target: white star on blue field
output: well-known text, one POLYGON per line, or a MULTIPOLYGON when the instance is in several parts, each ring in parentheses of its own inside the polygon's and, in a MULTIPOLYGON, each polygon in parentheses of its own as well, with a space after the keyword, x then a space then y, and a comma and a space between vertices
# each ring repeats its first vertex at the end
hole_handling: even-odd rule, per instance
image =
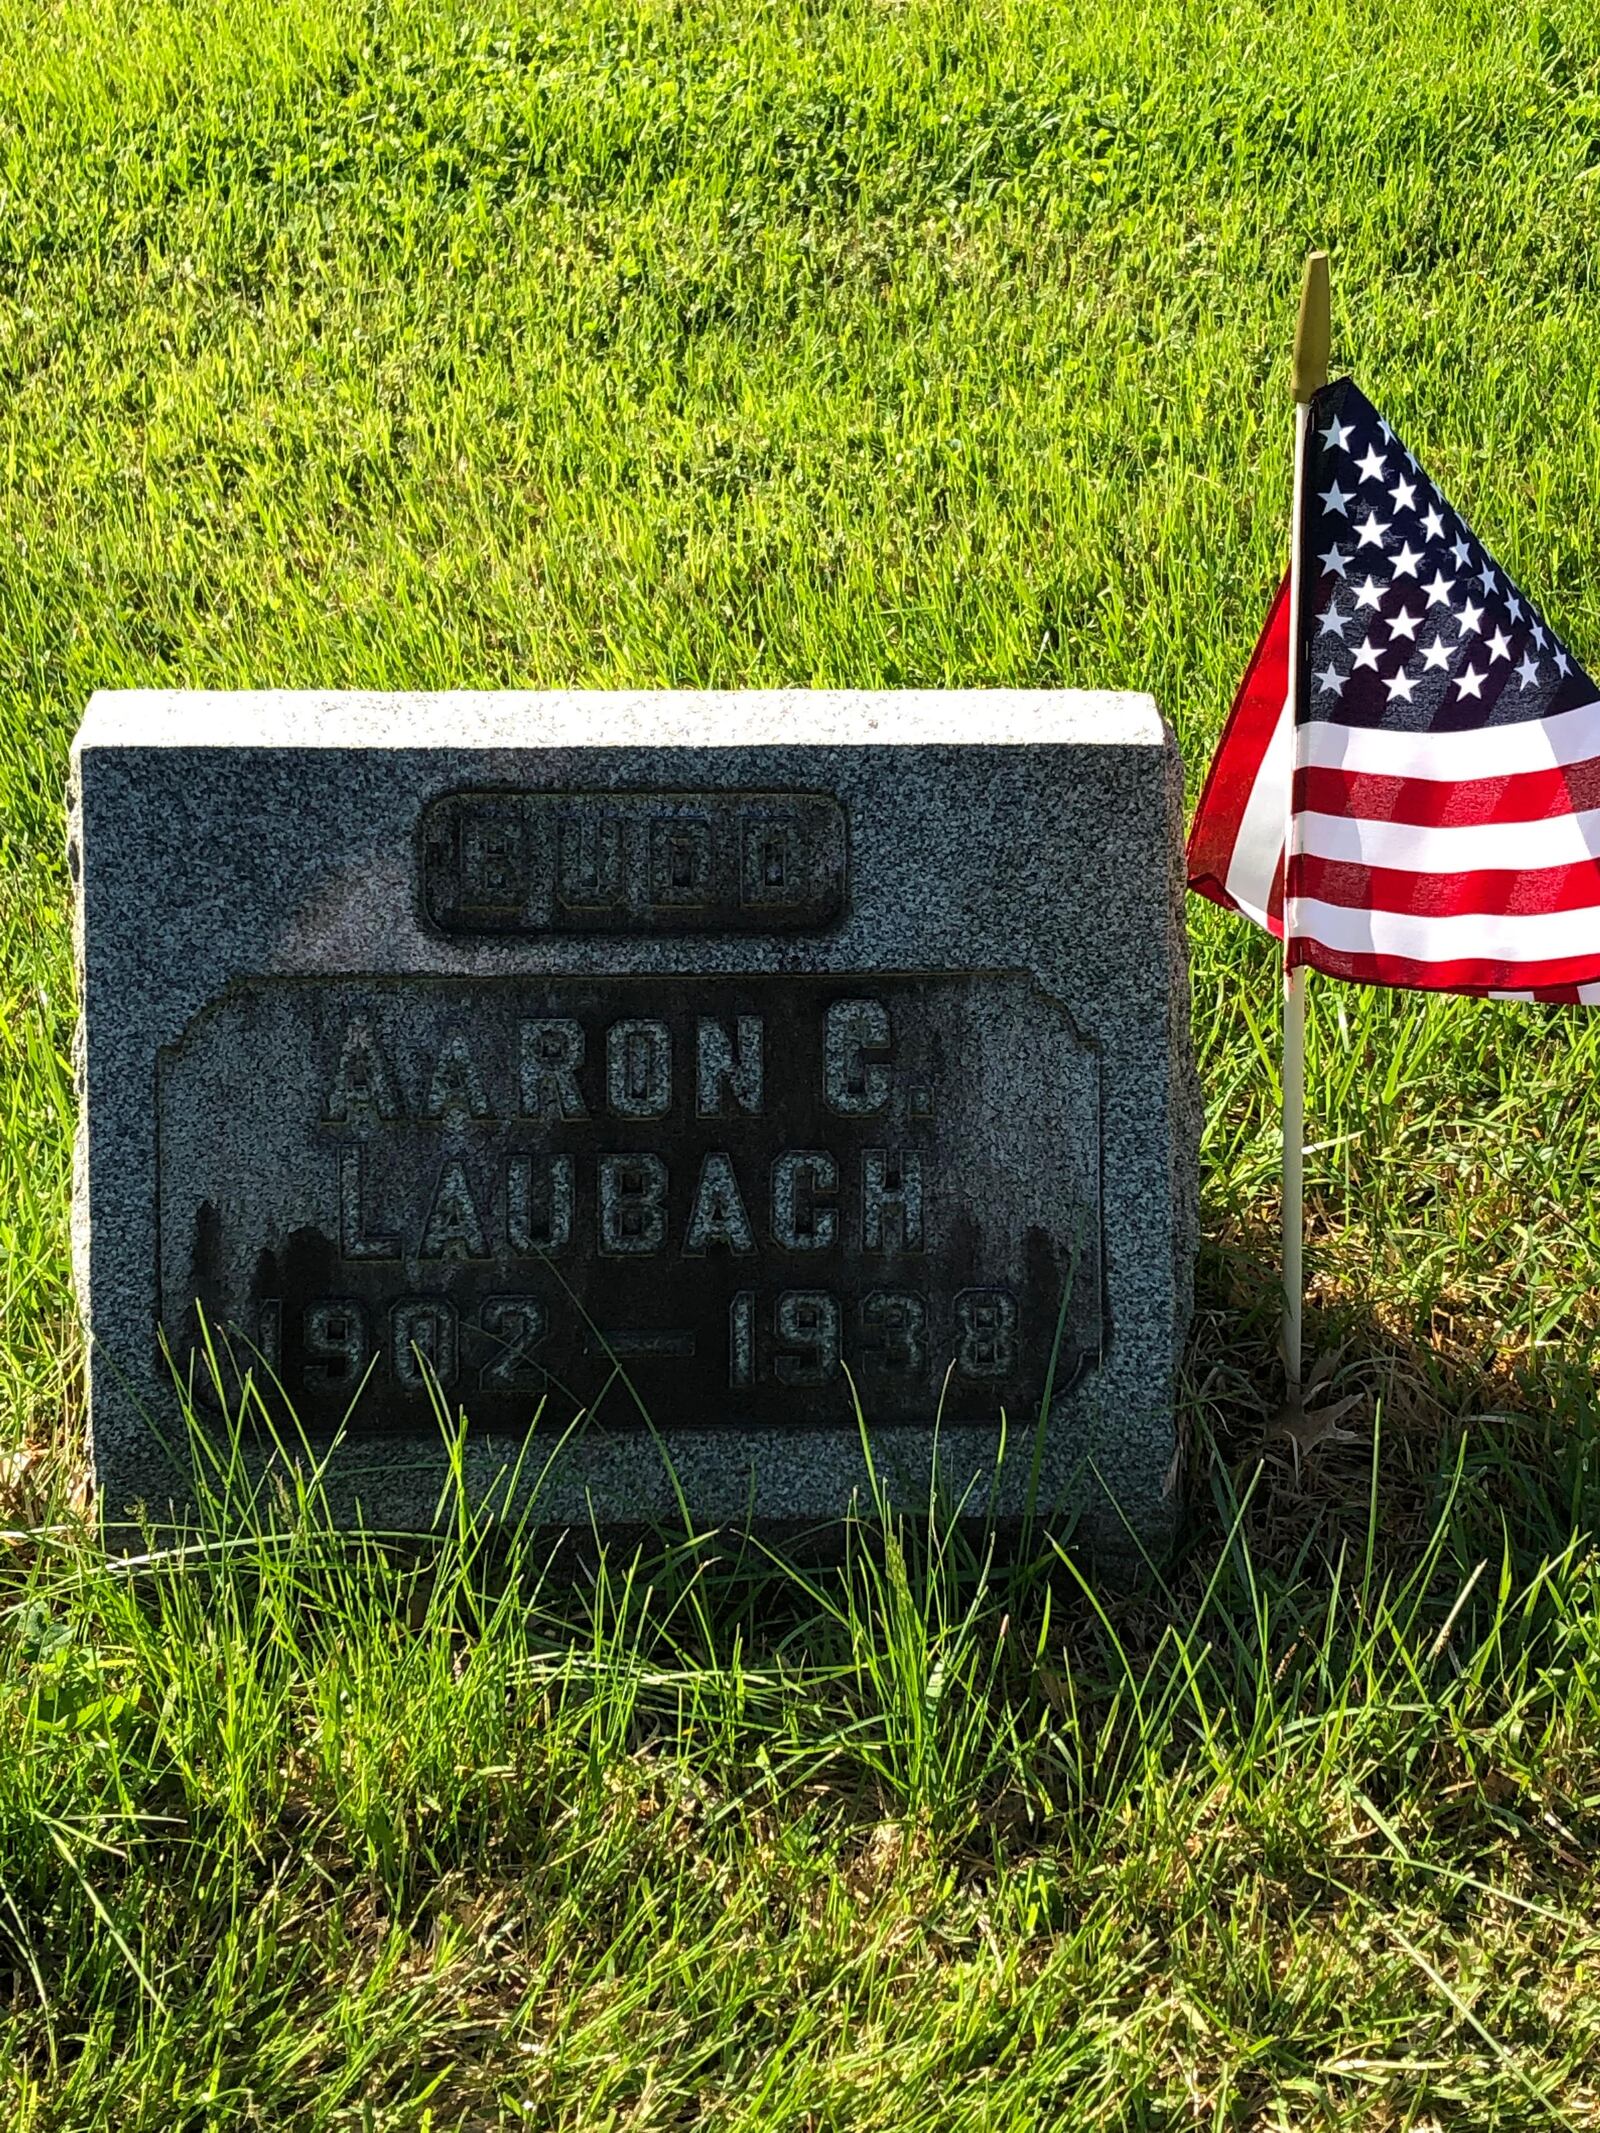
POLYGON ((1302 672, 1308 677, 1302 716, 1347 724, 1438 732, 1545 718, 1596 699, 1597 690, 1535 608, 1500 569, 1352 381, 1344 378, 1325 387, 1313 401, 1306 463, 1304 553, 1315 560, 1302 613, 1302 672))

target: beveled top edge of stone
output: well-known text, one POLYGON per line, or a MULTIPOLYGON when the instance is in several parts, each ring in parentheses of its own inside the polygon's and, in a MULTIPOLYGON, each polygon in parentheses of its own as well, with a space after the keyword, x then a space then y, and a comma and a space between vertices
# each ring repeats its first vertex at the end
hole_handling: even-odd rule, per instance
POLYGON ((563 749, 934 746, 1115 746, 1158 749, 1173 745, 1152 697, 1142 692, 1010 689, 861 691, 784 689, 739 691, 676 690, 503 692, 96 691, 73 742, 73 751, 184 748, 563 749))

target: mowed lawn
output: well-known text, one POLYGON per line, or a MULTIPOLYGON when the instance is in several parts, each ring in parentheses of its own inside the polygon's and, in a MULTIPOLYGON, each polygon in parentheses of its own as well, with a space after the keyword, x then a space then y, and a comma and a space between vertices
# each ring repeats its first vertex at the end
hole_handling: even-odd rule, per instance
POLYGON ((757 0, 0 0, 0 2120, 23 2133, 231 2128, 966 2129, 1600 2126, 1600 1507, 1597 1038, 1587 1015, 1313 988, 1310 1047, 1314 1421, 1293 1435, 1274 1424, 1275 981, 1268 943, 1209 909, 1192 912, 1206 1235, 1191 1373, 1189 1518, 1180 1559, 1141 1596, 1091 1591, 1049 1541, 988 1567, 979 1541, 862 1523, 844 1567, 785 1567, 721 1534, 579 1567, 489 1555, 469 1520, 403 1560, 330 1541, 310 1504, 273 1536, 113 1576, 85 1531, 81 1401, 67 1265, 72 979, 61 806, 69 734, 95 686, 1117 685, 1155 692, 1197 778, 1285 556, 1288 334, 1306 245, 1332 249, 1336 351, 1592 669, 1600 659, 1600 15, 1582 0, 1512 4, 757 4, 757 0))

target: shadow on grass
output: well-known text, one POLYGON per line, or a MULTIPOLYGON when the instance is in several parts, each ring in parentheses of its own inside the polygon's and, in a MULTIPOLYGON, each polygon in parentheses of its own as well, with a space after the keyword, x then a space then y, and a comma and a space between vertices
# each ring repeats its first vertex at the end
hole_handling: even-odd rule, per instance
MULTIPOLYGON (((871 1489, 844 1520, 806 1536, 701 1529, 681 1497, 677 1523, 624 1532, 540 1528, 537 1488, 517 1490, 564 1433, 547 1418, 487 1495, 467 1486, 467 1425, 438 1401, 436 1420, 448 1457, 430 1534, 342 1534, 324 1491, 329 1442, 285 1443, 274 1477, 265 1483, 245 1453, 266 1418, 223 1402, 172 1449, 194 1476, 195 1528, 177 1541, 151 1527, 141 1553, 145 1569, 241 1562, 253 1548, 288 1546, 382 1558, 409 1577, 442 1548, 497 1591, 533 1578, 552 1631, 565 1613, 581 1634, 590 1593, 622 1564, 675 1607, 692 1591, 693 1646, 707 1664, 730 1636, 773 1650, 830 1616, 837 1580, 899 1578, 954 1619, 978 1591, 1011 1622, 1098 1623, 1140 1650, 1235 1587, 1266 1579, 1293 1608, 1355 1562, 1365 1578, 1408 1590, 1421 1578, 1451 1592, 1490 1555, 1527 1576, 1600 1526, 1600 1398, 1587 1364, 1553 1344, 1533 1354, 1499 1353, 1441 1313, 1420 1333, 1330 1285, 1307 1297, 1305 1410, 1286 1412, 1278 1350, 1277 1236, 1233 1221, 1202 1244, 1180 1424, 1187 1447, 1177 1548, 1132 1581, 1105 1582, 1073 1555, 1071 1530, 1059 1523, 1020 1532, 957 1512, 934 1472, 918 1514, 889 1499, 862 1429, 871 1489)), ((94 1544, 82 1471, 57 1453, 8 1474, 12 1559, 94 1544)))
MULTIPOLYGON (((26 1631, 26 1667, 68 1673, 92 1643, 145 1684, 118 1724, 191 1676, 196 1700, 216 1651, 275 1655, 276 1716, 331 1696, 316 1725, 411 1773, 390 1802, 378 1778, 362 1793, 360 1855, 394 1899, 463 1849, 416 1842, 417 1798, 455 1799, 466 1831, 487 1813, 470 1774, 511 1766, 528 1720, 590 1733, 602 1762, 686 1747, 744 1790, 808 1791, 850 1816, 910 1818, 992 1842, 1118 1792, 1215 1736, 1278 1735, 1316 1708, 1345 1725, 1347 1704, 1426 1708, 1441 1726, 1462 1689, 1460 1653, 1553 1650, 1587 1600, 1585 1557, 1597 1514, 1596 1396, 1589 1378, 1556 1349, 1511 1362, 1401 1331, 1345 1296, 1313 1296, 1308 1313, 1309 1396, 1298 1420, 1280 1412, 1275 1243, 1264 1230, 1205 1248, 1188 1363, 1186 1516, 1178 1549, 1133 1589, 1100 1584, 1073 1555, 1069 1535, 1042 1525, 1022 1545, 986 1521, 956 1518, 934 1484, 918 1516, 891 1503, 871 1464, 869 1493, 821 1550, 683 1522, 641 1534, 553 1534, 539 1522, 538 1496, 469 1487, 466 1424, 440 1408, 445 1474, 426 1535, 341 1530, 323 1492, 329 1444, 289 1445, 268 1482, 245 1453, 249 1413, 191 1431, 197 1514, 180 1538, 154 1531, 128 1561, 107 1560, 61 1492, 0 1560, 0 1603, 26 1631), (54 1623, 93 1621, 56 1649, 54 1623)), ((511 1852, 538 1842, 538 1821, 500 1803, 490 1817, 511 1852)), ((536 1470, 559 1431, 535 1430, 523 1466, 536 1470)), ((100 1673, 82 1669, 75 1695, 100 1710, 100 1673)))
MULTIPOLYGON (((194 1529, 177 1539, 153 1529, 124 1573, 137 1590, 160 1591, 175 1577, 265 1592, 292 1562, 291 1589, 318 1592, 317 1610, 427 1625, 442 1607, 456 1635, 530 1635, 552 1668, 601 1638, 622 1637, 633 1666, 677 1683, 741 1665, 852 1674, 867 1705, 896 1708, 896 1751, 876 1773, 900 1797, 972 1796, 899 1763, 928 1732, 930 1710, 949 1692, 1006 1703, 1021 1685, 1050 1701, 1058 1674, 1046 1654, 1075 1659, 1104 1690, 1201 1648, 1293 1650, 1314 1616, 1320 1641, 1356 1649, 1379 1613, 1401 1611, 1408 1637, 1461 1614, 1489 1563, 1523 1586, 1581 1551, 1600 1513, 1600 1403, 1589 1375, 1556 1347, 1516 1359, 1474 1350, 1437 1323, 1425 1338, 1332 1289, 1307 1301, 1307 1400, 1293 1417, 1282 1408, 1275 1234, 1238 1227, 1202 1248, 1181 1422, 1187 1442, 1184 1515, 1175 1552, 1132 1583, 1104 1582, 1075 1554, 1067 1527, 1006 1528, 960 1515, 934 1473, 915 1512, 889 1497, 862 1429, 870 1489, 843 1520, 808 1537, 701 1528, 680 1498, 679 1523, 625 1532, 543 1526, 537 1487, 518 1487, 564 1433, 542 1422, 496 1487, 469 1485, 467 1423, 436 1403, 446 1463, 431 1530, 423 1535, 341 1530, 324 1489, 336 1442, 287 1442, 267 1479, 246 1453, 252 1432, 282 1427, 230 1400, 175 1450, 193 1466, 194 1529)), ((60 1520, 45 1555, 83 1545, 82 1525, 60 1520)))
POLYGON ((1274 1229, 1234 1224, 1202 1246, 1187 1364, 1190 1437, 1182 1553, 1205 1561, 1237 1520, 1257 1565, 1289 1577, 1357 1550, 1391 1576, 1404 1580, 1435 1548, 1443 1519, 1452 1556, 1466 1565, 1489 1553, 1528 1569, 1600 1527, 1600 1397, 1589 1361, 1557 1341, 1533 1351, 1499 1343, 1477 1318, 1437 1308, 1420 1328, 1329 1283, 1313 1284, 1306 1301, 1304 1412, 1287 1412, 1279 1350, 1278 1238, 1274 1229))

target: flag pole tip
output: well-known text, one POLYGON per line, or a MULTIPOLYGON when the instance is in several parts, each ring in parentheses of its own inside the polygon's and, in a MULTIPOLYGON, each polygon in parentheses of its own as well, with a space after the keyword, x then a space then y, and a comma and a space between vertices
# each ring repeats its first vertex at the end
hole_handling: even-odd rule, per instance
POLYGON ((1307 402, 1327 383, 1331 334, 1331 316, 1327 252, 1314 249, 1306 258, 1294 346, 1292 383, 1294 401, 1307 402))

